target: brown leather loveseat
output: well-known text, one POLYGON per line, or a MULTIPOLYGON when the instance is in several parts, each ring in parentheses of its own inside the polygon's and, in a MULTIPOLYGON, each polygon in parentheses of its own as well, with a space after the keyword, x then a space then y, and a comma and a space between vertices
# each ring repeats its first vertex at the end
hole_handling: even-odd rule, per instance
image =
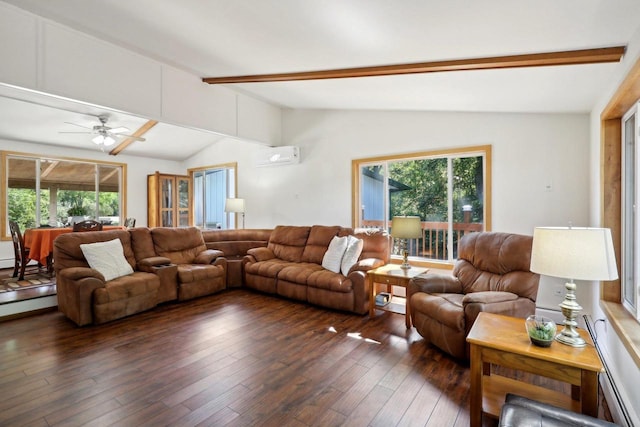
POLYGON ((529 271, 532 242, 532 236, 495 232, 479 232, 467 234, 460 240, 458 248, 458 258, 453 270, 453 275, 425 274, 418 276, 410 281, 409 287, 412 321, 417 330, 425 340, 459 359, 469 359, 469 347, 465 339, 478 314, 483 311, 523 318, 535 313, 535 304, 540 276, 529 271))
POLYGON ((385 231, 360 229, 355 230, 338 226, 281 226, 276 227, 271 233, 267 246, 249 249, 243 262, 245 287, 325 307, 362 314, 367 313, 369 294, 365 277, 367 270, 389 263, 389 238, 385 231), (333 238, 351 235, 363 241, 363 248, 357 262, 346 273, 330 271, 322 267, 323 258, 333 238))

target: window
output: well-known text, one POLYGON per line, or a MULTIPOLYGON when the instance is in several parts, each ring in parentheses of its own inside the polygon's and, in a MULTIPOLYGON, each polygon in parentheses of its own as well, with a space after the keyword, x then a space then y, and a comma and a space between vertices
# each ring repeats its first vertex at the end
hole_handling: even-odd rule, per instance
POLYGON ((637 144, 637 140, 640 133, 640 126, 638 112, 640 108, 640 103, 632 107, 622 118, 622 155, 623 159, 622 184, 622 258, 621 269, 622 301, 624 305, 636 318, 640 320, 640 304, 638 300, 638 295, 640 291, 639 275, 640 249, 640 231, 638 226, 640 219, 637 207, 640 187, 638 169, 640 161, 640 154, 637 144))
POLYGON ((237 163, 231 164, 224 164, 189 170, 193 184, 193 199, 194 225, 203 229, 212 228, 236 228, 236 215, 224 212, 225 203, 227 198, 236 198, 237 190, 236 176, 237 172, 237 163))
POLYGON ((82 219, 95 219, 107 224, 121 225, 124 216, 122 191, 124 180, 126 165, 117 163, 98 163, 89 161, 37 156, 26 154, 2 152, 2 161, 4 172, 3 177, 5 193, 3 238, 9 238, 8 221, 16 221, 22 229, 43 226, 66 226, 82 219))
MULTIPOLYGON (((417 260, 429 261, 452 262, 457 258, 457 242, 465 233, 490 229, 489 204, 491 146, 481 146, 461 149, 419 153, 378 158, 353 160, 354 200, 353 222, 356 227, 373 227, 391 230, 393 216, 420 216, 422 223, 422 238, 410 239, 408 245, 409 255, 417 260)), ((400 256, 400 242, 394 242, 392 255, 400 256)))

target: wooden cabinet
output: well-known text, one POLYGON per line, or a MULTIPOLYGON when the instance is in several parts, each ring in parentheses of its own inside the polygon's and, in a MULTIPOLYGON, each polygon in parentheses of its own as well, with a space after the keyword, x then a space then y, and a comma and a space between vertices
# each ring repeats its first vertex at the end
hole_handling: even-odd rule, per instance
POLYGON ((189 176, 164 174, 157 172, 148 176, 147 188, 148 198, 148 212, 147 223, 149 227, 184 227, 190 225, 191 209, 191 183, 189 176))

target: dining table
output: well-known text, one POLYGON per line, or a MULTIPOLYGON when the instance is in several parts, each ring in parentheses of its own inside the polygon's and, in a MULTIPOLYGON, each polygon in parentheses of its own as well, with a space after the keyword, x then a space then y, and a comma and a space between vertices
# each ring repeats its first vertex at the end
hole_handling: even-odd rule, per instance
MULTIPOLYGON (((24 245, 29 251, 29 258, 36 261, 41 264, 50 268, 52 259, 53 245, 55 238, 62 234, 74 232, 72 227, 43 227, 39 228, 30 228, 25 230, 24 235, 24 245)), ((121 229, 127 229, 123 226, 103 226, 103 231, 121 229)))

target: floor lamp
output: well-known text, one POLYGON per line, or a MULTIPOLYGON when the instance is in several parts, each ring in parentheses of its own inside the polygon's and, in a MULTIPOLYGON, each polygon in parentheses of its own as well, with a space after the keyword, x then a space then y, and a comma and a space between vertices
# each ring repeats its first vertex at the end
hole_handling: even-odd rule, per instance
POLYGON ((238 213, 242 215, 242 228, 245 229, 245 200, 240 198, 227 198, 225 205, 225 213, 233 213, 238 214, 238 213))
POLYGON ((616 262, 610 230, 605 228, 557 227, 539 227, 534 229, 530 268, 532 272, 544 275, 568 279, 565 285, 566 293, 564 301, 559 305, 565 318, 563 330, 556 336, 556 340, 564 344, 576 347, 582 347, 587 344, 580 336, 576 330, 577 325, 576 318, 582 307, 578 304, 575 293, 576 287, 574 280, 599 281, 617 279, 618 275, 616 262))

